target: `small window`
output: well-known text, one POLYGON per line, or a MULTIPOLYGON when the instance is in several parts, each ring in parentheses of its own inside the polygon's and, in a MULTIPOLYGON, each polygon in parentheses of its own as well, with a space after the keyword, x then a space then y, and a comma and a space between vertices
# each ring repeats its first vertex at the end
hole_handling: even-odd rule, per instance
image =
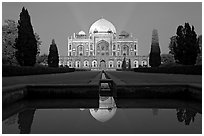
POLYGON ((88 67, 89 63, 88 65, 88 61, 85 61, 84 64, 85 67, 88 67))
POLYGON ((135 49, 134 47, 135 51, 137 48, 135 43, 135 49))
POLYGON ((136 59, 134 62, 134 67, 138 67, 138 61, 136 59))
POLYGON ((81 45, 80 47, 80 51, 84 50, 83 49, 81 45))
POLYGON ((90 48, 90 50, 93 50, 93 47, 91 43, 90 48))
POLYGON ((117 63, 117 67, 120 68, 121 66, 121 62, 119 60, 117 63))
POLYGON ((117 53, 113 52, 113 56, 116 56, 116 54, 117 53))
POLYGON ((105 50, 105 47, 103 46, 102 45, 101 50, 105 50))
POLYGON ((97 67, 97 62, 95 61, 92 62, 92 67, 97 67))
POLYGON ((112 68, 113 66, 113 62, 111 60, 109 63, 109 67, 112 68))
POLYGON ((71 43, 69 46, 69 50, 71 50, 71 43))
POLYGON ((115 43, 113 46, 113 50, 117 49, 116 48, 115 43))
POLYGON ((97 55, 100 55, 100 51, 99 52, 98 50, 97 55))

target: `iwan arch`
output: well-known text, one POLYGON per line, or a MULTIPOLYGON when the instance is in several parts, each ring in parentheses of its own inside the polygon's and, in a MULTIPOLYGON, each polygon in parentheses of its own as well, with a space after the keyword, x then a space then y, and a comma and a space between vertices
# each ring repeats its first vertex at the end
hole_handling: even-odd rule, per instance
POLYGON ((67 66, 77 68, 90 68, 93 70, 103 70, 101 69, 110 70, 115 70, 121 68, 124 57, 126 58, 126 62, 128 63, 130 58, 132 68, 139 67, 139 65, 144 66, 148 66, 148 56, 139 56, 138 53, 138 40, 134 37, 132 35, 128 36, 122 35, 117 36, 116 33, 116 29, 114 25, 110 22, 103 18, 101 18, 92 24, 89 30, 89 35, 86 35, 84 31, 80 31, 80 32, 76 34, 74 33, 73 37, 68 37, 67 52, 67 56, 61 56, 60 58, 59 65, 67 66))

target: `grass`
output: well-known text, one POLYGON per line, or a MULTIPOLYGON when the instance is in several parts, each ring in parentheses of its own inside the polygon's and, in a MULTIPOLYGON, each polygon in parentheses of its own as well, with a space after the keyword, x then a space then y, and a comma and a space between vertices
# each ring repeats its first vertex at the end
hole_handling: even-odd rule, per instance
POLYGON ((152 68, 154 67, 142 68, 134 68, 134 71, 137 72, 153 73, 160 73, 175 74, 179 74, 194 75, 202 75, 202 67, 201 65, 193 66, 186 66, 180 65, 178 66, 162 67, 156 67, 152 68))
POLYGON ((58 68, 54 68, 42 66, 38 66, 32 67, 24 66, 26 67, 17 66, 3 65, 2 68, 2 76, 4 77, 13 76, 17 76, 34 75, 46 74, 61 73, 73 72, 76 70, 73 68, 63 67, 58 68))

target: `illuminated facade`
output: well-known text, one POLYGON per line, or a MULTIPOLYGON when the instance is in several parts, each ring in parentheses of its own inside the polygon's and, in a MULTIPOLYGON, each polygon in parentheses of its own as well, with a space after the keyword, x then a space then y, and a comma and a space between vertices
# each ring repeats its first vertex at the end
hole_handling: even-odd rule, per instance
POLYGON ((73 35, 73 37, 68 37, 67 52, 67 56, 61 56, 60 58, 59 65, 67 66, 77 68, 89 68, 93 70, 103 70, 101 69, 109 70, 113 70, 121 68, 123 59, 125 58, 127 63, 128 63, 130 58, 131 66, 131 68, 142 66, 147 66, 148 64, 148 57, 146 56, 139 56, 138 53, 138 42, 136 38, 134 38, 131 34, 130 36, 122 35, 116 36, 116 29, 114 25, 110 22, 103 18, 101 18, 92 24, 89 30, 89 35, 85 35, 87 34, 83 31, 81 31, 78 33, 73 35))

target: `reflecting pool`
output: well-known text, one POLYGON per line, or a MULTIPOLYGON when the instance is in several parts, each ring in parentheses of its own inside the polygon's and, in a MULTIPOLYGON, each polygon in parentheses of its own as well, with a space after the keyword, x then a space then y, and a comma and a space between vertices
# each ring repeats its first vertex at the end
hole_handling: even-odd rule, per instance
POLYGON ((3 110, 3 116, 2 131, 4 134, 9 133, 31 133, 42 134, 44 133, 49 134, 53 133, 64 134, 77 134, 84 133, 107 134, 113 134, 111 133, 120 134, 130 133, 135 134, 141 133, 144 134, 152 133, 150 134, 159 133, 171 134, 190 133, 202 133, 202 108, 201 104, 194 102, 188 102, 176 100, 158 100, 154 99, 150 100, 140 99, 141 100, 131 99, 122 99, 116 100, 112 97, 100 97, 98 107, 92 106, 81 106, 81 101, 80 103, 73 99, 69 101, 66 106, 62 106, 62 104, 58 103, 53 104, 52 100, 39 104, 32 102, 19 104, 19 109, 15 112, 10 110, 3 110), (75 101, 72 104, 71 101, 75 101), (48 105, 42 105, 46 103, 48 105), (71 103, 72 106, 68 105, 71 103))

